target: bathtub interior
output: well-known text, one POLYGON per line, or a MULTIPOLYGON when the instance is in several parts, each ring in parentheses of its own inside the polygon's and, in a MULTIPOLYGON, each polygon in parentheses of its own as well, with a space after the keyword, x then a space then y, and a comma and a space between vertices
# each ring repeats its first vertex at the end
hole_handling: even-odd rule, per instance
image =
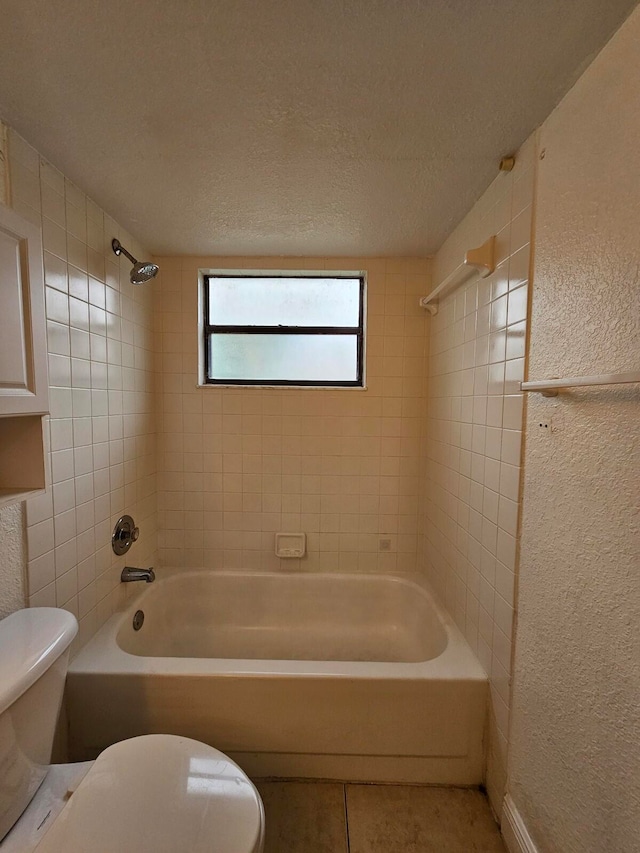
POLYGON ((145 614, 141 630, 134 631, 131 618, 123 620, 116 637, 117 645, 128 654, 149 657, 169 657, 264 660, 408 662, 428 661, 441 655, 448 643, 445 628, 431 601, 420 588, 404 579, 380 576, 318 575, 285 576, 269 573, 193 573, 168 578, 147 591, 136 606, 145 614))

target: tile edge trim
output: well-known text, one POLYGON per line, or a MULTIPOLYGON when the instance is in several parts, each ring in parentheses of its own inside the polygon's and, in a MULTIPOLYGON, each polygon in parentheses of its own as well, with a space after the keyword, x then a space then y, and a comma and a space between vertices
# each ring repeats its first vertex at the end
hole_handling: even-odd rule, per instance
POLYGON ((519 812, 511 796, 508 794, 504 797, 501 831, 509 853, 539 853, 538 849, 533 842, 522 817, 519 812))

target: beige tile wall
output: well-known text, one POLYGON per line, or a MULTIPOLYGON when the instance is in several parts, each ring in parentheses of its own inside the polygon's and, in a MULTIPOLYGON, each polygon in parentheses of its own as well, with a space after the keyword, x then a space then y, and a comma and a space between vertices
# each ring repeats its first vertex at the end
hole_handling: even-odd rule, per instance
POLYGON ((532 137, 519 152, 513 172, 499 175, 465 219, 444 244, 434 259, 434 284, 442 280, 460 263, 466 249, 482 244, 491 234, 497 234, 497 270, 485 280, 475 276, 440 302, 438 315, 432 318, 429 369, 426 479, 421 505, 423 535, 419 562, 490 676, 493 743, 489 761, 499 765, 489 780, 496 794, 494 806, 501 806, 509 725, 510 683, 518 542, 523 406, 519 383, 524 377, 529 279, 535 147, 532 137))
POLYGON ((116 260, 109 241, 116 235, 134 252, 142 250, 103 211, 14 132, 9 132, 11 204, 18 212, 42 226, 43 232, 51 418, 45 423, 50 452, 50 487, 45 495, 26 502, 28 601, 33 606, 61 606, 73 612, 80 620, 79 644, 89 638, 111 613, 123 594, 118 575, 126 558, 115 559, 109 544, 114 523, 124 511, 133 515, 141 530, 141 538, 127 558, 135 565, 151 565, 156 549, 155 428, 153 414, 152 286, 134 287, 128 282, 129 263, 116 260))
POLYGON ((390 260, 380 259, 164 257, 157 259, 161 267, 156 304, 157 375, 159 448, 159 543, 161 564, 173 566, 271 570, 379 571, 415 571, 418 530, 418 501, 421 427, 424 420, 425 359, 428 325, 417 299, 429 289, 429 261, 425 259, 390 260), (198 269, 231 269, 366 270, 367 276, 366 390, 197 388, 198 269), (274 554, 274 534, 278 531, 305 531, 309 553, 302 561, 277 559, 274 554), (379 551, 380 537, 390 539, 391 551, 379 551))

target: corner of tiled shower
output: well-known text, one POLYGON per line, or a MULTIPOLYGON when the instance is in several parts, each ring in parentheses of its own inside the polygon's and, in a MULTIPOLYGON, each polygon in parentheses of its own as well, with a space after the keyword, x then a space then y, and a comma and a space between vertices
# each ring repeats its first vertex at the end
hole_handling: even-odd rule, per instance
POLYGON ((491 233, 497 236, 497 268, 485 279, 476 278, 440 301, 438 314, 431 319, 426 425, 427 443, 420 513, 422 531, 419 564, 485 668, 490 680, 487 786, 494 809, 499 812, 504 791, 508 737, 521 485, 524 398, 518 383, 524 378, 528 309, 536 137, 532 136, 517 153, 515 170, 498 176, 434 258, 433 281, 437 284, 459 264, 466 250, 484 242, 491 233))

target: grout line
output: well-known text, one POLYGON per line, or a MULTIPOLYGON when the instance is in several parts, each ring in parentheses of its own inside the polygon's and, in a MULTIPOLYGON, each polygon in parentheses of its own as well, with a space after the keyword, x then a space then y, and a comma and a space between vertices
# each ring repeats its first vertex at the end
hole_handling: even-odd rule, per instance
POLYGON ((350 846, 349 827, 348 814, 347 791, 347 785, 343 783, 344 814, 345 820, 346 842, 346 849, 347 853, 350 853, 350 846))

